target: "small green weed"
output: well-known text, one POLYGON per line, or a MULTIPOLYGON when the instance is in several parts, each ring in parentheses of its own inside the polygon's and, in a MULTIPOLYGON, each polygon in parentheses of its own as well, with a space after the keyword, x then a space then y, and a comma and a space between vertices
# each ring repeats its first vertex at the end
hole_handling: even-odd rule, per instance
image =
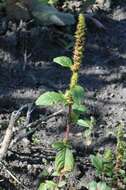
POLYGON ((116 135, 117 141, 116 147, 116 151, 114 152, 110 149, 109 148, 105 149, 104 154, 91 155, 91 162, 94 167, 96 171, 96 176, 98 176, 101 181, 106 181, 106 182, 111 188, 115 188, 121 190, 125 190, 126 188, 126 178, 125 163, 126 147, 126 143, 124 140, 124 126, 121 124, 120 123, 117 127, 117 131, 116 135))

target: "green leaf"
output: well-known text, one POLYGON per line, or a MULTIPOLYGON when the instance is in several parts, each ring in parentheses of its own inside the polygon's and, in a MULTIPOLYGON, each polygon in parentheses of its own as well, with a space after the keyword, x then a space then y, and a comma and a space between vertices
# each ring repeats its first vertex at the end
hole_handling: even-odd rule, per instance
POLYGON ((97 156, 92 155, 90 156, 92 165, 94 166, 99 173, 103 172, 104 168, 104 162, 102 156, 99 154, 95 155, 97 156))
POLYGON ((99 182, 97 185, 97 189, 102 190, 111 190, 111 188, 107 186, 108 185, 104 182, 99 182))
POLYGON ((75 103, 74 105, 73 103, 72 110, 76 113, 80 114, 86 112, 87 112, 87 110, 86 106, 79 104, 79 105, 75 103))
POLYGON ((97 190, 97 183, 94 181, 93 181, 89 183, 88 188, 90 190, 97 190))
POLYGON ((65 104, 66 101, 63 94, 62 93, 52 92, 47 92, 43 94, 36 100, 35 104, 39 106, 51 106, 55 104, 61 104, 59 103, 65 104))
POLYGON ((45 183, 41 183, 38 189, 39 190, 48 190, 46 188, 46 184, 45 183))
POLYGON ((66 153, 65 158, 64 170, 67 171, 72 171, 74 167, 74 160, 72 152, 70 149, 66 148, 66 152, 65 155, 66 153))
POLYGON ((64 173, 71 172, 73 170, 74 166, 74 160, 72 152, 69 148, 66 147, 64 148, 57 153, 55 161, 55 168, 58 173, 59 173, 66 172, 64 173))
POLYGON ((85 95, 84 88, 82 86, 76 85, 71 91, 72 96, 75 104, 80 105, 81 105, 84 98, 84 93, 85 95))
POLYGON ((92 121, 87 119, 83 120, 84 119, 79 119, 77 123, 79 125, 83 127, 90 128, 92 127, 92 121))
POLYGON ((89 190, 113 190, 104 182, 100 182, 98 183, 94 181, 93 180, 90 184, 89 182, 88 189, 89 190))
POLYGON ((65 148, 64 142, 60 141, 62 142, 57 142, 53 143, 52 147, 57 150, 61 150, 61 149, 65 148))
POLYGON ((62 56, 60 57, 54 58, 53 61, 58 64, 64 67, 66 67, 70 68, 72 65, 72 61, 69 57, 63 56, 62 56))
POLYGON ((46 180, 45 183, 41 183, 38 190, 58 190, 57 185, 57 184, 52 181, 46 180))

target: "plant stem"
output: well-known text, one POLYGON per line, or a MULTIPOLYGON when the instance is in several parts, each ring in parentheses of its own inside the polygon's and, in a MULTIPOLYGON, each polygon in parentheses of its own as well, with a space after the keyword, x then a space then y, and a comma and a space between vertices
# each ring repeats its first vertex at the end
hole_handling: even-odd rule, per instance
POLYGON ((68 117, 66 129, 65 136, 65 141, 67 142, 69 138, 69 134, 71 125, 71 119, 72 109, 72 105, 70 103, 68 106, 68 117))

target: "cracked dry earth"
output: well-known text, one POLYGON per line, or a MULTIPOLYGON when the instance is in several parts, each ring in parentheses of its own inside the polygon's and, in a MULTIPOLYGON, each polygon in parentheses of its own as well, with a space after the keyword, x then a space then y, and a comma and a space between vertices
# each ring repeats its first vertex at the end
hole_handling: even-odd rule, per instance
MULTIPOLYGON (((96 125, 94 129, 94 141, 97 142, 102 138, 114 133, 115 128, 118 122, 122 121, 126 124, 126 15, 125 11, 126 5, 121 6, 123 7, 118 7, 110 13, 105 16, 100 15, 100 19, 106 27, 106 31, 99 31, 94 27, 88 27, 87 36, 87 41, 84 61, 83 62, 80 73, 80 84, 85 87, 86 93, 85 103, 89 106, 89 115, 93 115, 96 120, 96 125)), ((68 84, 70 75, 68 71, 63 69, 52 62, 53 57, 69 54, 68 52, 49 41, 47 34, 40 42, 39 47, 36 48, 32 57, 27 64, 25 73, 21 69, 20 71, 21 59, 15 55, 15 47, 11 48, 11 44, 6 46, 1 39, 3 45, 0 45, 0 133, 2 137, 0 141, 2 142, 3 136, 6 127, 8 123, 10 115, 13 110, 18 109, 23 104, 31 102, 41 93, 45 91, 58 90, 65 90, 68 84)), ((27 188, 32 190, 36 189, 39 182, 41 172, 45 166, 49 171, 52 171, 53 165, 54 152, 50 147, 53 141, 63 136, 63 134, 65 123, 65 117, 62 113, 61 115, 50 119, 48 121, 45 128, 42 126, 34 133, 34 137, 25 138, 9 149, 6 161, 8 162, 8 167, 27 188)), ((74 179, 77 184, 76 189, 84 189, 84 183, 92 179, 93 175, 89 162, 88 152, 87 155, 81 148, 84 143, 82 136, 82 130, 78 128, 73 128, 70 135, 75 147, 77 143, 79 148, 75 150, 75 155, 78 154, 77 167, 74 176, 70 176, 71 182, 74 179)), ((23 189, 23 187, 17 185, 4 169, 1 169, 0 182, 0 186, 7 190, 23 189)), ((46 114, 50 114, 60 109, 56 107, 42 110, 33 120, 40 116, 44 118, 46 114)), ((99 144, 98 150, 103 149, 106 144, 99 144)), ((110 146, 114 146, 111 142, 107 142, 110 146)))

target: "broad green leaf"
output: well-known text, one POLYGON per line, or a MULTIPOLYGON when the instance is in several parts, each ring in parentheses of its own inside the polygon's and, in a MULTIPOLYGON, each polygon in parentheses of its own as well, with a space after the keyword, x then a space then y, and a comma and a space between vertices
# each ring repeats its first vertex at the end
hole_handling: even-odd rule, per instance
POLYGON ((46 181, 47 190, 56 190, 57 188, 57 184, 52 181, 46 181))
POLYGON ((75 103, 76 104, 73 104, 72 108, 74 112, 80 114, 86 112, 87 112, 87 110, 86 106, 79 104, 79 105, 75 103))
POLYGON ((71 148, 70 144, 68 143, 70 142, 58 141, 54 143, 53 142, 52 146, 54 149, 59 150, 63 149, 64 148, 71 148))
POLYGON ((51 106, 55 104, 61 104, 59 103, 65 104, 66 101, 63 94, 62 93, 52 92, 47 92, 43 94, 36 100, 35 104, 39 106, 51 106))
POLYGON ((98 183, 94 181, 93 180, 90 184, 89 182, 88 189, 89 190, 113 190, 104 182, 100 182, 98 183))
POLYGON ((55 168, 58 173, 61 173, 62 169, 63 171, 65 160, 65 148, 61 150, 57 153, 55 160, 55 168))
POLYGON ((104 182, 99 182, 97 185, 97 189, 102 190, 113 190, 109 187, 108 186, 105 182, 104 182))
POLYGON ((38 189, 39 190, 48 190, 46 188, 46 184, 45 183, 41 183, 38 189))
POLYGON ((97 183, 94 181, 93 181, 89 183, 88 188, 90 190, 97 190, 97 183))
POLYGON ((66 147, 64 148, 57 153, 55 161, 55 168, 58 173, 67 172, 65 173, 70 172, 73 170, 74 166, 74 160, 72 152, 69 148, 66 147))
POLYGON ((59 57, 57 57, 53 59, 54 62, 64 67, 66 67, 70 68, 72 65, 72 61, 69 57, 63 56, 59 57))
POLYGON ((57 185, 57 184, 52 181, 46 180, 45 183, 41 183, 38 190, 58 190, 57 185))
POLYGON ((100 154, 95 155, 97 156, 92 155, 90 156, 92 165, 95 167, 98 172, 103 172, 104 168, 104 163, 103 159, 100 154))
POLYGON ((65 148, 64 142, 57 142, 53 143, 52 147, 57 150, 61 150, 61 149, 65 148))
POLYGON ((68 172, 66 171, 72 171, 74 167, 74 160, 72 151, 70 149, 66 148, 66 153, 65 160, 64 171, 68 172))
POLYGON ((80 103, 81 105, 84 98, 84 93, 85 95, 84 88, 82 86, 76 85, 71 91, 72 96, 74 101, 74 103, 79 105, 80 103))
POLYGON ((92 127, 92 121, 87 119, 83 120, 84 119, 79 119, 77 123, 79 125, 83 127, 90 128, 92 127))

